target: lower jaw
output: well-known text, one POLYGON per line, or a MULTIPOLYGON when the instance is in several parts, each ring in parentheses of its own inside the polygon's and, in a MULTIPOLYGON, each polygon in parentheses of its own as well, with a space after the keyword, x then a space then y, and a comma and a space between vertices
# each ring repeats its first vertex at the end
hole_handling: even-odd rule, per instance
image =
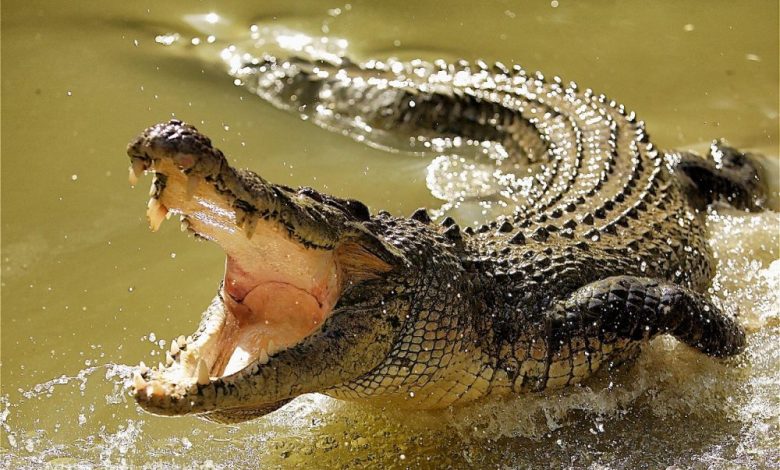
POLYGON ((224 326, 228 315, 227 309, 221 297, 216 296, 205 312, 197 330, 192 336, 181 336, 171 341, 170 351, 165 353, 166 360, 157 366, 147 367, 142 361, 134 373, 132 384, 133 391, 137 401, 147 410, 157 414, 183 414, 196 411, 176 410, 180 407, 174 404, 181 398, 197 392, 199 386, 207 385, 218 378, 210 375, 208 364, 213 364, 216 352, 215 345, 224 326))
POLYGON ((214 381, 238 374, 245 370, 264 366, 275 353, 295 345, 315 331, 330 313, 328 305, 321 305, 313 295, 292 285, 278 282, 266 282, 255 287, 239 303, 223 290, 213 301, 205 313, 196 333, 190 337, 181 336, 171 342, 171 350, 166 355, 166 363, 151 369, 142 364, 133 380, 136 395, 140 402, 144 396, 162 399, 167 396, 173 399, 189 394, 196 385, 206 385, 214 381))
MULTIPOLYGON (((279 399, 270 397, 267 403, 260 403, 247 406, 233 391, 239 389, 244 380, 215 376, 206 370, 205 377, 198 366, 201 361, 214 364, 218 351, 217 347, 219 339, 225 335, 225 329, 231 315, 221 295, 217 295, 204 314, 196 333, 187 337, 180 336, 172 341, 171 352, 166 353, 168 364, 153 368, 146 367, 143 363, 137 368, 133 378, 134 398, 143 409, 153 414, 167 416, 197 415, 212 421, 224 423, 234 423, 249 420, 272 412, 288 403, 292 398, 279 399), (222 382, 233 383, 239 387, 226 387, 222 382)), ((247 367, 246 374, 256 374, 261 365, 256 361, 247 367)))

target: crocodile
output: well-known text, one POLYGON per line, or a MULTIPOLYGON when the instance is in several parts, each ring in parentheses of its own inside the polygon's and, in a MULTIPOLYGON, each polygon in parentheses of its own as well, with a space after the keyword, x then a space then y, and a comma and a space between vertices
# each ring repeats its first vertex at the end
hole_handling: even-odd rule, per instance
POLYGON ((372 211, 361 201, 329 195, 310 187, 293 188, 267 181, 252 171, 232 168, 221 151, 193 126, 176 120, 151 126, 128 145, 131 183, 146 172, 153 175, 147 213, 152 231, 171 215, 180 215, 182 230, 219 244, 226 253, 225 275, 195 334, 173 340, 164 362, 150 368, 141 362, 132 377, 131 392, 142 409, 161 415, 195 415, 221 423, 241 422, 269 414, 301 394, 318 392, 340 399, 413 409, 434 409, 518 393, 540 392, 578 384, 597 372, 630 360, 655 336, 667 334, 706 355, 719 359, 740 354, 746 343, 744 329, 706 294, 716 265, 707 242, 705 216, 712 205, 725 203, 747 211, 761 210, 763 197, 761 171, 755 156, 714 141, 707 156, 656 148, 636 114, 605 96, 568 82, 499 63, 370 61, 358 64, 341 57, 318 60, 265 57, 243 61, 233 72, 252 91, 279 106, 304 114, 328 116, 332 126, 368 135, 392 135, 417 142, 460 141, 479 147, 488 142, 506 155, 496 166, 532 173, 529 182, 513 186, 512 211, 484 224, 462 227, 451 217, 434 217, 423 207, 407 217, 372 211))

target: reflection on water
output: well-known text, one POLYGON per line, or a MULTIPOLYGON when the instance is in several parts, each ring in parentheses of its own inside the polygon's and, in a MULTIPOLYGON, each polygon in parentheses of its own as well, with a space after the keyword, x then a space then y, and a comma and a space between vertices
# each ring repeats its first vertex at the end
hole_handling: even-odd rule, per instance
MULTIPOLYGON (((126 188, 125 142, 146 126, 174 115, 202 127, 237 165, 253 167, 270 181, 312 186, 405 215, 421 205, 438 206, 426 184, 428 157, 367 147, 274 110, 232 83, 218 60, 224 44, 267 38, 270 31, 285 31, 276 47, 312 52, 312 38, 330 38, 325 52, 334 53, 348 46, 356 58, 477 58, 520 63, 571 79, 622 100, 647 121, 651 134, 661 147, 698 147, 715 137, 726 137, 737 147, 758 148, 777 160, 778 44, 777 5, 761 2, 719 3, 704 13, 679 4, 560 2, 531 5, 507 2, 486 3, 476 15, 468 2, 418 4, 411 8, 362 3, 296 2, 295 12, 283 2, 223 6, 213 12, 186 2, 117 4, 81 3, 81 11, 63 11, 58 3, 3 2, 2 152, 2 395, 0 399, 0 466, 39 466, 45 462, 72 465, 246 466, 389 467, 498 466, 609 467, 780 467, 780 371, 778 286, 780 282, 780 218, 775 211, 746 216, 724 208, 710 215, 709 224, 719 265, 712 291, 726 309, 736 309, 749 332, 749 350, 742 358, 724 364, 701 357, 668 338, 656 340, 634 366, 561 392, 526 396, 459 409, 412 414, 363 407, 315 395, 303 396, 270 416, 239 426, 219 426, 192 418, 166 419, 140 413, 124 391, 129 365, 147 357, 163 358, 167 339, 192 329, 221 277, 223 254, 213 245, 186 240, 174 227, 151 235, 142 221, 145 197, 126 188)), ((467 161, 438 162, 449 171, 467 161)))

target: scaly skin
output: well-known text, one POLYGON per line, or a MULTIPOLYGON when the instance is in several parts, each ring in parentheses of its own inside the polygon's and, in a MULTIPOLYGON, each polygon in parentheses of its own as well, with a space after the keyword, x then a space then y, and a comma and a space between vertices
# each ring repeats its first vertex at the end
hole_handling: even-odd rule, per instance
MULTIPOLYGON (((402 218, 383 212, 371 215, 362 203, 326 196, 310 188, 293 189, 268 183, 253 173, 231 169, 222 155, 194 127, 175 121, 151 127, 131 144, 128 152, 136 170, 153 169, 169 181, 177 171, 214 189, 213 199, 236 211, 236 226, 252 230, 259 220, 282 227, 287 238, 317 253, 336 253, 345 284, 331 315, 312 335, 231 376, 175 385, 173 391, 154 390, 150 384, 164 376, 157 370, 142 370, 134 389, 139 403, 152 412, 171 415, 194 413, 216 421, 241 421, 267 414, 301 393, 320 392, 339 398, 424 409, 469 402, 482 397, 556 388, 584 381, 602 366, 620 362, 657 334, 667 333, 710 356, 723 357, 740 353, 746 341, 742 329, 704 296, 715 266, 707 243, 704 221, 706 204, 720 198, 747 209, 758 208, 759 178, 749 156, 713 143, 712 162, 689 154, 659 151, 649 140, 642 123, 618 104, 588 90, 501 65, 425 63, 391 64, 311 63, 299 60, 285 63, 266 57, 233 72, 252 90, 280 106, 332 116, 331 127, 353 127, 355 115, 377 132, 420 136, 419 143, 437 136, 497 142, 513 161, 542 166, 533 183, 516 205, 515 213, 476 228, 461 229, 450 217, 435 225, 424 209, 402 218)), ((201 351, 211 329, 226 313, 222 292, 205 314, 199 331, 190 341, 180 341, 172 360, 184 363, 184 350, 201 351)), ((168 191, 162 184, 154 199, 168 191)))

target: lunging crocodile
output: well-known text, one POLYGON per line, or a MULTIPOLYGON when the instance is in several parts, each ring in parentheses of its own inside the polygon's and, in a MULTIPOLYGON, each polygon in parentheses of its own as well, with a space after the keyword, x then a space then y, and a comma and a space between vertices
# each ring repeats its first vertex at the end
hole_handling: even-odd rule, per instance
POLYGON ((314 61, 268 58, 247 60, 232 72, 250 89, 278 105, 311 115, 328 116, 343 128, 431 141, 488 143, 505 152, 502 168, 536 168, 515 201, 515 211, 483 226, 462 228, 450 216, 435 224, 425 208, 403 218, 384 212, 372 213, 362 202, 331 196, 309 187, 293 188, 268 182, 251 171, 234 169, 210 140, 190 125, 174 120, 151 127, 130 143, 131 181, 145 171, 154 175, 147 216, 154 231, 169 214, 181 215, 182 229, 220 244, 227 258, 223 282, 194 335, 173 340, 165 365, 138 368, 132 386, 137 403, 150 412, 166 415, 196 414, 217 422, 238 422, 265 415, 304 393, 318 392, 342 399, 426 409, 465 403, 484 397, 551 389, 577 384, 600 369, 625 360, 656 335, 667 334, 711 357, 738 355, 746 345, 743 329, 709 300, 706 291, 715 270, 703 221, 708 205, 719 200, 747 210, 760 209, 762 193, 758 168, 751 157, 716 141, 707 157, 656 149, 636 115, 603 95, 517 68, 479 63, 369 62, 359 65, 344 59, 314 61))

